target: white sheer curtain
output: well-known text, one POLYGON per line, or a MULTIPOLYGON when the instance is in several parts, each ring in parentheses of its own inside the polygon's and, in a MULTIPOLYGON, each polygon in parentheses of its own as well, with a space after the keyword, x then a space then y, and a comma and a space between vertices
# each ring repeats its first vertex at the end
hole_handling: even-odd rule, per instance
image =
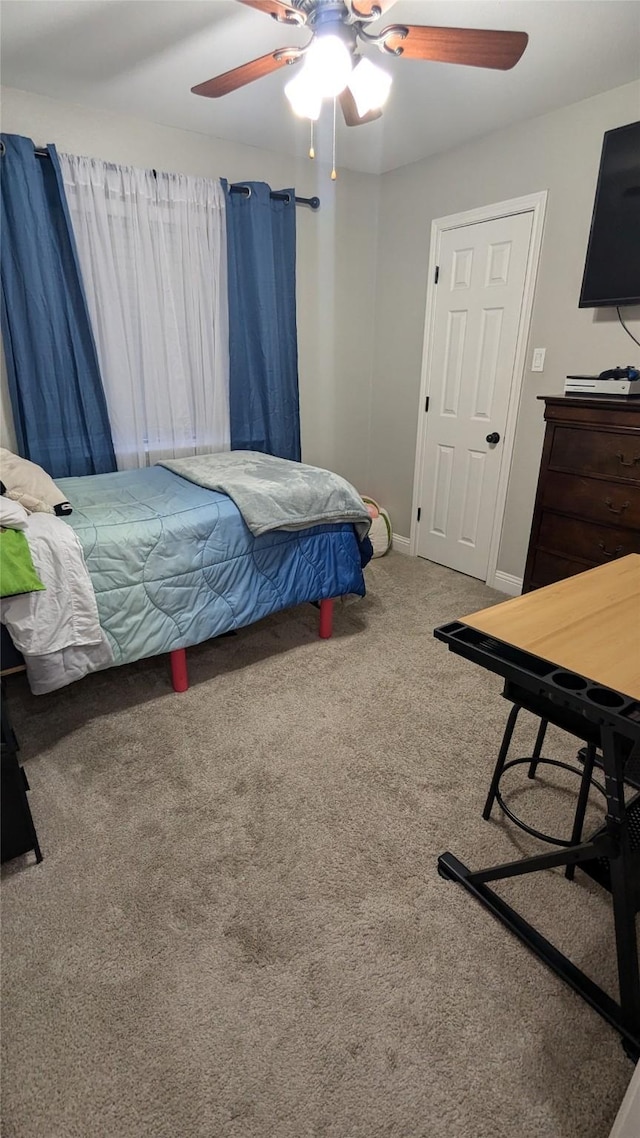
POLYGON ((119 470, 143 466, 165 458, 229 449, 229 369, 225 198, 218 181, 114 165, 95 159, 59 154, 60 162, 95 336, 119 470))

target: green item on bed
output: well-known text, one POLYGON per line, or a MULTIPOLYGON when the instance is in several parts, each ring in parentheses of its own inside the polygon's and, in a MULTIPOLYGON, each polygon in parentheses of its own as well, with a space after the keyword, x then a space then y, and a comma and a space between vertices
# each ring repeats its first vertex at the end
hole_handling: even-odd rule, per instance
POLYGON ((0 596, 7 597, 46 589, 36 573, 27 539, 23 530, 8 529, 0 529, 0 596))

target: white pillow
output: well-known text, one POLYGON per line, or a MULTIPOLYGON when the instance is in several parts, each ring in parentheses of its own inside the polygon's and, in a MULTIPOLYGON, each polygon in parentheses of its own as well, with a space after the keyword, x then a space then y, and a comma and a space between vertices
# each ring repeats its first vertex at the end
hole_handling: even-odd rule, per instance
POLYGON ((28 514, 25 508, 18 502, 10 499, 4 496, 0 496, 0 527, 5 528, 23 530, 27 528, 28 522, 28 514))
POLYGON ((4 448, 0 448, 0 479, 4 484, 6 497, 19 502, 30 512, 46 512, 61 515, 72 513, 72 509, 65 497, 42 467, 19 456, 4 448))

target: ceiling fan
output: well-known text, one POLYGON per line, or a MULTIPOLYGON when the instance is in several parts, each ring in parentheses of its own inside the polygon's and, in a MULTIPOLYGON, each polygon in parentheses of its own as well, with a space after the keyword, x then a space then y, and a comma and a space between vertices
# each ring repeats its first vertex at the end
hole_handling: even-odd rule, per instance
POLYGON ((383 54, 409 59, 427 60, 508 71, 517 63, 527 46, 528 36, 523 32, 392 24, 378 30, 369 28, 393 5, 394 0, 236 0, 269 15, 278 22, 290 26, 307 26, 312 36, 305 46, 281 48, 192 87, 192 93, 214 98, 223 96, 281 68, 304 62, 304 67, 284 89, 295 112, 314 121, 319 116, 322 98, 338 98, 346 124, 350 126, 362 125, 379 118, 391 84, 391 75, 359 55, 359 42, 377 47, 383 54))

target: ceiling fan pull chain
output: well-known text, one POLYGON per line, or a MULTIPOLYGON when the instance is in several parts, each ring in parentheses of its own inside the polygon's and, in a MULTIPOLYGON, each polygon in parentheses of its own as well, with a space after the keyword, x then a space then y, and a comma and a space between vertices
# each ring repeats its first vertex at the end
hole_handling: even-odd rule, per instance
POLYGON ((310 121, 310 134, 309 159, 315 159, 314 136, 314 121, 312 118, 310 121))
POLYGON ((337 98, 334 96, 333 103, 333 128, 332 151, 332 163, 331 180, 337 180, 336 161, 336 118, 337 98))

